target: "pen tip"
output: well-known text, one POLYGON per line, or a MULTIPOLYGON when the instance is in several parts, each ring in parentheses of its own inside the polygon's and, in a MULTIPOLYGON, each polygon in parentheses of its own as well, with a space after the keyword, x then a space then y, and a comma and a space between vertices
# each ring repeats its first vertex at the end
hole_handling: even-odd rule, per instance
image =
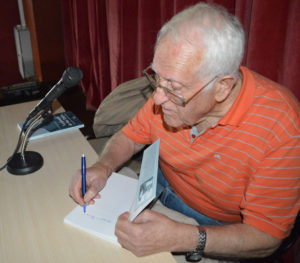
POLYGON ((82 153, 82 157, 85 157, 84 153, 83 155, 82 153))

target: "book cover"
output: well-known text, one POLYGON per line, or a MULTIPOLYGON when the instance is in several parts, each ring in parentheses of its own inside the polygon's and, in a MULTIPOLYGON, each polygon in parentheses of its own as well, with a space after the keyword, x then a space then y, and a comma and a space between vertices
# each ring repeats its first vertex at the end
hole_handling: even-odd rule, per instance
POLYGON ((64 219, 64 222, 77 228, 113 243, 120 246, 114 233, 117 220, 122 213, 129 211, 130 213, 129 220, 132 221, 151 201, 155 202, 156 193, 159 147, 160 140, 158 140, 144 151, 142 162, 141 172, 138 180, 118 173, 113 173, 109 178, 103 190, 99 192, 102 198, 98 199, 95 199, 95 204, 87 206, 85 214, 83 211, 83 207, 79 206, 75 207, 64 219))
MULTIPOLYGON (((49 123, 42 127, 37 129, 33 128, 33 131, 31 135, 28 140, 30 141, 52 135, 84 127, 84 125, 72 112, 68 111, 67 112, 63 112, 54 114, 53 116, 53 120, 49 123)), ((19 122, 17 127, 21 130, 23 126, 24 122, 19 122)), ((38 123, 35 125, 37 126, 40 124, 38 123)))
POLYGON ((150 146, 144 150, 140 173, 138 183, 138 185, 135 198, 130 209, 130 213, 129 220, 133 221, 138 214, 153 200, 154 200, 156 196, 157 182, 158 162, 159 152, 160 140, 158 140, 150 146))

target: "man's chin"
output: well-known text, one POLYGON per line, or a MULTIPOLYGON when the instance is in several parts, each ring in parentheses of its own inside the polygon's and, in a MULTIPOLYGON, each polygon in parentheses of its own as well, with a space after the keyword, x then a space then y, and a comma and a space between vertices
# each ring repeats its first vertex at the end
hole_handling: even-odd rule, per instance
POLYGON ((184 123, 177 121, 179 120, 174 120, 173 118, 169 118, 165 116, 163 116, 163 118, 164 124, 171 128, 177 128, 185 126, 182 124, 184 123))

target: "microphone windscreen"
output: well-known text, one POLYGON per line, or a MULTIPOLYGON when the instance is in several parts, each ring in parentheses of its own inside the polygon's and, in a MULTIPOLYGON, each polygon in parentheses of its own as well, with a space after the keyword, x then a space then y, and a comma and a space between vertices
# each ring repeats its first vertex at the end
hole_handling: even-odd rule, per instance
POLYGON ((62 78, 62 81, 65 87, 72 87, 77 85, 81 80, 83 76, 83 74, 81 70, 77 67, 73 66, 69 67, 64 71, 62 78))

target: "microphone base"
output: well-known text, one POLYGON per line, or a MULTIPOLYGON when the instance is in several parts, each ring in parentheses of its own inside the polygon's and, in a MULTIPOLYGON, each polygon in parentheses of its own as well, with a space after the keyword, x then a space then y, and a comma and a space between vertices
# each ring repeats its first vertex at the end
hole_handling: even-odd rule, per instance
POLYGON ((17 175, 26 175, 34 172, 40 169, 43 165, 43 158, 39 153, 32 151, 25 151, 24 154, 24 159, 22 158, 21 153, 16 153, 9 161, 7 165, 7 171, 12 174, 17 175))

